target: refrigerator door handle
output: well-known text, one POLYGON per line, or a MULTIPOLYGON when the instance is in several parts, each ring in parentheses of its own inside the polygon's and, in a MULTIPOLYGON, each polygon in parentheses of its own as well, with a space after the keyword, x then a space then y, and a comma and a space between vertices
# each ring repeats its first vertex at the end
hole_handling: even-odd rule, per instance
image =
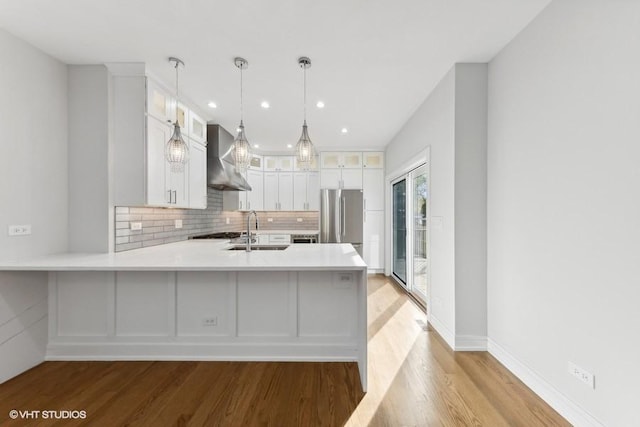
POLYGON ((345 235, 346 221, 346 202, 345 197, 341 197, 341 201, 340 205, 341 209, 341 227, 340 225, 341 231, 341 235, 343 236, 345 235))
POLYGON ((335 227, 334 225, 335 231, 335 243, 341 243, 341 235, 342 231, 341 214, 342 210, 341 199, 340 191, 338 190, 335 195, 335 208, 334 215, 335 227))

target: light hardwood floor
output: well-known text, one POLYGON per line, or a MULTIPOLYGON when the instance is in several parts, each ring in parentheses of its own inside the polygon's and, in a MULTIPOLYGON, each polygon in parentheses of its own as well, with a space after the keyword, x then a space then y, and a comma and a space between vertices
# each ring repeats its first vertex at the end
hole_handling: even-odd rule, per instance
POLYGON ((394 284, 382 276, 369 276, 369 391, 365 395, 360 388, 357 366, 353 363, 135 362, 46 362, 0 386, 0 424, 8 426, 36 425, 43 426, 87 425, 92 426, 343 426, 562 426, 570 425, 487 353, 453 353, 435 333, 426 329, 424 313, 394 284), (10 410, 86 410, 86 419, 73 422, 65 420, 11 420, 8 415, 10 410))

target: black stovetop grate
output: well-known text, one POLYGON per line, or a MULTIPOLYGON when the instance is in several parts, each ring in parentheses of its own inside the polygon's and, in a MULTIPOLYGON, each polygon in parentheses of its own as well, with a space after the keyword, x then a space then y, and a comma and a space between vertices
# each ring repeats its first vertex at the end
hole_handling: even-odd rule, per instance
POLYGON ((219 232, 217 233, 208 234, 206 235, 192 236, 191 239, 233 239, 237 238, 241 236, 241 232, 219 232))

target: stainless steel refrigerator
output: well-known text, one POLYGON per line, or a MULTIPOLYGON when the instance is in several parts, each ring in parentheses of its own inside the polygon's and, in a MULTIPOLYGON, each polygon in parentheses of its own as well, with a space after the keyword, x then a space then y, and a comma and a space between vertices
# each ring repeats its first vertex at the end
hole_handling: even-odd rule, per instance
POLYGON ((320 219, 320 243, 351 243, 362 257, 363 226, 363 195, 362 190, 322 189, 321 194, 320 219))

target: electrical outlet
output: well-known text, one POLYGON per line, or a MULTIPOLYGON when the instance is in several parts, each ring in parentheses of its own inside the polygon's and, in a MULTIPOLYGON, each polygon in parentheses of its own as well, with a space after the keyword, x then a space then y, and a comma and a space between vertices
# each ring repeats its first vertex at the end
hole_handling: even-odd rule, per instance
POLYGON ((9 226, 8 227, 8 235, 11 236, 30 235, 31 233, 31 225, 11 225, 9 226))
POLYGON ((183 226, 183 221, 180 219, 176 219, 174 225, 176 229, 181 229, 183 226))
POLYGON ((227 225, 230 224, 230 218, 227 217, 226 219, 226 223, 227 225))
POLYGON ((202 325, 206 327, 213 326, 217 326, 217 316, 212 316, 214 317, 207 317, 203 318, 202 323, 202 325))
POLYGON ((568 362, 568 372, 590 387, 590 388, 595 389, 595 378, 593 374, 587 371, 571 362, 568 362))
POLYGON ((269 222, 273 222, 273 218, 267 218, 268 223, 269 222))
POLYGON ((140 222, 131 222, 130 225, 130 229, 133 231, 137 231, 142 230, 142 223, 140 222))
POLYGON ((303 219, 301 218, 297 218, 297 222, 303 222, 303 219))

